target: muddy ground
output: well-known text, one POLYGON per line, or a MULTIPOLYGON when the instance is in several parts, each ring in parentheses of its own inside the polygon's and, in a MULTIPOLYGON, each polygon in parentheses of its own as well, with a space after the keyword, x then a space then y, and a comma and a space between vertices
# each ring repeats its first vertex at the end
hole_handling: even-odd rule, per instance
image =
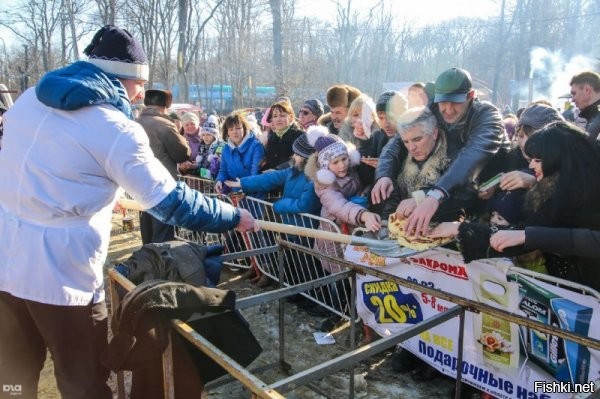
MULTIPOLYGON (((451 398, 453 390, 453 382, 446 377, 439 377, 432 381, 424 382, 415 382, 408 374, 399 374, 391 370, 391 351, 386 351, 356 365, 356 387, 355 396, 361 398, 451 398)), ((293 367, 293 374, 348 352, 350 347, 349 325, 341 326, 334 334, 336 343, 332 345, 316 345, 312 332, 318 331, 324 317, 314 317, 292 304, 286 304, 285 322, 286 346, 286 359, 293 367)), ((263 348, 263 353, 251 364, 250 369, 277 361, 278 351, 278 302, 252 307, 241 312, 249 322, 252 330, 263 348)), ((138 233, 120 233, 112 237, 109 254, 106 264, 107 268, 125 259, 141 245, 138 233)), ((253 295, 276 287, 259 288, 242 278, 240 272, 232 272, 225 266, 219 288, 236 290, 238 297, 253 295)), ((315 383, 330 398, 348 398, 348 390, 349 372, 342 371, 330 376, 326 376, 315 383)), ((49 358, 42 373, 39 389, 39 397, 46 399, 60 398, 54 379, 51 360, 49 358)), ((249 398, 250 394, 237 381, 208 391, 205 398, 249 398)), ((325 397, 304 386, 283 395, 289 398, 322 398, 325 397)), ((262 380, 269 383, 285 378, 286 374, 275 368, 257 375, 262 380)), ((116 379, 112 374, 110 383, 115 393, 116 379)))

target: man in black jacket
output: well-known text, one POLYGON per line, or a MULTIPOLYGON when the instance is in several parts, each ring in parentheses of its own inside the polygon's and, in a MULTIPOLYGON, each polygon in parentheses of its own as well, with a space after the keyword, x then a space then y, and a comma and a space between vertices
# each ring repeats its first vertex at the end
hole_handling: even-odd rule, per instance
MULTIPOLYGON (((451 68, 440 74, 436 80, 434 101, 430 106, 438 121, 438 126, 446 135, 448 145, 447 153, 452 162, 449 167, 432 189, 428 191, 426 197, 408 218, 407 232, 416 235, 426 234, 430 222, 441 202, 449 198, 460 188, 461 195, 471 192, 471 198, 465 198, 465 202, 476 199, 475 185, 481 172, 493 158, 501 156, 509 149, 510 142, 503 127, 501 113, 493 104, 481 101, 476 98, 469 72, 458 68, 451 68)), ((372 199, 375 204, 388 198, 393 189, 393 182, 398 174, 406 153, 402 141, 396 137, 386 146, 381 154, 375 177, 377 181, 372 191, 372 199)))
POLYGON ((592 139, 597 139, 600 132, 600 76, 597 72, 587 71, 576 75, 572 78, 570 83, 572 100, 580 110, 579 117, 586 119, 586 124, 585 129, 592 139))

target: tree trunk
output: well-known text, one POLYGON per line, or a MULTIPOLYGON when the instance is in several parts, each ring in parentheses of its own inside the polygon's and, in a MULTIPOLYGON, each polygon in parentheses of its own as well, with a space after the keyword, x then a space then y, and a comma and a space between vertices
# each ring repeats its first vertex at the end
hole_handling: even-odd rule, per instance
POLYGON ((276 89, 277 96, 283 96, 287 94, 285 85, 283 69, 282 42, 282 29, 281 0, 269 0, 269 2, 273 19, 273 52, 274 74, 275 81, 274 85, 276 89))
POLYGON ((187 22, 188 0, 179 0, 179 40, 177 56, 177 79, 179 87, 178 97, 177 98, 179 102, 189 102, 189 90, 184 65, 185 67, 185 58, 187 38, 187 22))
POLYGON ((491 102, 499 106, 501 104, 497 104, 498 96, 499 79, 503 65, 503 59, 502 55, 504 47, 505 38, 504 37, 504 30, 505 8, 505 4, 506 0, 502 0, 501 7, 501 13, 499 23, 499 28, 497 46, 498 46, 496 60, 494 66, 494 76, 492 84, 492 91, 491 102))

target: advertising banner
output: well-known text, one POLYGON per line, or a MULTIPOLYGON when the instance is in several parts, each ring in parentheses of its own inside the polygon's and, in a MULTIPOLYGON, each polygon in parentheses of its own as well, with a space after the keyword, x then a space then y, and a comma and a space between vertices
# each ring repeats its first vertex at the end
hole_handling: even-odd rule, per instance
MULTIPOLYGON (((600 353, 584 346, 505 321, 490 315, 467 312, 465 319, 462 371, 464 381, 499 398, 532 399, 571 398, 574 392, 590 393, 597 389, 592 382, 600 376, 600 353)), ((459 253, 444 249, 436 249, 403 259, 382 258, 372 254, 363 247, 348 245, 345 252, 345 260, 375 268, 424 286, 437 289, 468 299, 474 300, 566 330, 600 339, 600 329, 591 326, 600 326, 600 304, 598 298, 557 287, 509 269, 511 262, 505 259, 475 261, 465 265, 459 253)), ((455 305, 437 297, 402 287, 395 283, 367 275, 357 275, 357 309, 362 320, 382 336, 389 336, 448 309, 455 305)), ((456 377, 459 319, 454 318, 404 342, 401 345, 446 375, 456 377)))

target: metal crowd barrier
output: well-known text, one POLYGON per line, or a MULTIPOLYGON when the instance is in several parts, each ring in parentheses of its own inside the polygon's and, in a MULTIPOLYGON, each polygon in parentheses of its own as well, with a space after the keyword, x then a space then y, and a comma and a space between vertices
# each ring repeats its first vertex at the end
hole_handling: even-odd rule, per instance
POLYGON ((214 187, 215 181, 213 180, 202 178, 192 175, 178 175, 178 180, 183 181, 191 188, 199 191, 204 194, 212 194, 216 195, 217 193, 214 187))
MULTIPOLYGON (((230 231, 217 235, 201 232, 195 232, 181 228, 176 228, 176 238, 207 245, 220 244, 225 246, 225 254, 240 254, 238 259, 226 263, 231 266, 241 268, 256 267, 258 271, 284 286, 292 286, 317 279, 327 274, 322 268, 318 259, 311 255, 293 250, 285 250, 282 264, 278 262, 276 240, 280 239, 292 242, 312 250, 315 240, 300 236, 262 231, 254 233, 241 233, 230 231), (244 251, 260 249, 271 248, 267 253, 242 258, 244 251)), ((217 196, 222 200, 229 202, 236 206, 246 209, 256 218, 267 221, 328 230, 340 233, 339 227, 330 220, 309 214, 293 214, 279 215, 274 212, 273 205, 270 201, 242 195, 234 194, 229 196, 217 196)), ((315 288, 299 294, 345 319, 349 319, 350 315, 349 307, 352 281, 347 279, 337 283, 315 288)), ((338 269, 342 268, 337 259, 343 259, 343 246, 334 244, 325 246, 320 253, 333 257, 326 262, 338 269)), ((198 178, 185 179, 193 184, 198 178)), ((217 195, 209 191, 208 195, 217 195)))

